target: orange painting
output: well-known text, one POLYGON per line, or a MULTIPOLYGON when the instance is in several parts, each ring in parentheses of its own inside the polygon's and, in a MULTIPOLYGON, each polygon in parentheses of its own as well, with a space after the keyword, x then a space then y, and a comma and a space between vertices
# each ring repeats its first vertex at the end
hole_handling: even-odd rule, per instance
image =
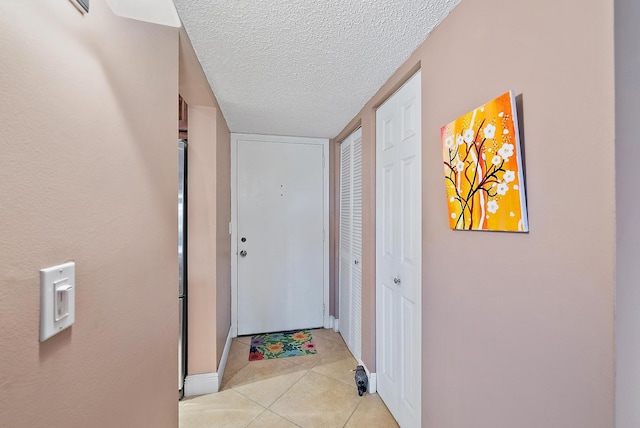
POLYGON ((528 226, 523 171, 517 116, 513 91, 509 91, 441 128, 441 134, 450 227, 454 229, 528 232, 528 226))

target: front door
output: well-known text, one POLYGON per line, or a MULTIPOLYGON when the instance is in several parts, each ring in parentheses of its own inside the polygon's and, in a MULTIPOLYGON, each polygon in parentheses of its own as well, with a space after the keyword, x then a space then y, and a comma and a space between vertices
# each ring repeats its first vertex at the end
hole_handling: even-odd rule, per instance
POLYGON ((377 383, 378 392, 401 427, 419 427, 421 418, 421 164, 421 112, 420 71, 377 110, 376 119, 376 288, 377 383))
POLYGON ((327 147, 326 140, 296 139, 281 137, 262 138, 234 136, 237 149, 237 226, 235 236, 237 279, 237 333, 241 335, 318 327, 324 326, 325 264, 325 186, 324 153, 327 147))

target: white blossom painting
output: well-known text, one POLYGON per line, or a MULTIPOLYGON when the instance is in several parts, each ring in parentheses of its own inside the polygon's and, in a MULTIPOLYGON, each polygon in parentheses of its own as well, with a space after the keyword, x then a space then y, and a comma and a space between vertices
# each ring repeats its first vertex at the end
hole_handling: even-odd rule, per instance
POLYGON ((528 232, 528 225, 523 170, 515 99, 513 91, 509 91, 441 128, 445 179, 450 225, 451 229, 528 232))

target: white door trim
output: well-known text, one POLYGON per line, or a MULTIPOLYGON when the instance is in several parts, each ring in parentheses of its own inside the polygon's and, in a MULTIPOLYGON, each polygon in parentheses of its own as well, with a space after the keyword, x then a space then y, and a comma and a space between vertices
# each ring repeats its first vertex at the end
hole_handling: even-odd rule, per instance
POLYGON ((276 142, 298 144, 311 144, 321 146, 323 155, 323 202, 324 234, 323 275, 323 301, 324 307, 323 316, 324 328, 330 328, 329 305, 329 140, 321 138, 297 137, 251 134, 231 133, 231 223, 230 227, 231 241, 231 329, 233 337, 237 337, 238 317, 238 305, 237 238, 237 215, 238 201, 237 186, 238 172, 237 168, 238 154, 238 141, 255 141, 276 142))

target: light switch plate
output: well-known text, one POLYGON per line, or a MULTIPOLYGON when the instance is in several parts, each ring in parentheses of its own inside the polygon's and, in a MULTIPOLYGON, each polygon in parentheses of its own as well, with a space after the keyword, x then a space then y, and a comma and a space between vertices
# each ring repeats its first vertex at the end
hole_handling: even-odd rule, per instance
POLYGON ((40 270, 41 295, 40 310, 40 342, 44 341, 56 334, 72 325, 75 320, 75 262, 70 262, 64 264, 47 268, 40 270))

